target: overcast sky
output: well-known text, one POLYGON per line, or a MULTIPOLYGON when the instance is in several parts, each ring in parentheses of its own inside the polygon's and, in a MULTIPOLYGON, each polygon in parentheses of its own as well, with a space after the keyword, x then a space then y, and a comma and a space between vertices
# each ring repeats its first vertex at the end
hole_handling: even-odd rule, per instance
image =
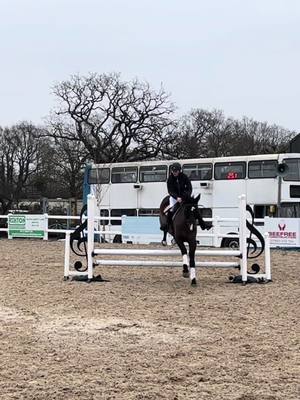
POLYGON ((300 0, 88 0, 0 0, 0 53, 1 57, 0 92, 0 125, 4 126, 27 120, 39 124, 56 103, 50 89, 54 83, 67 79, 73 74, 120 72, 124 80, 138 79, 148 81, 153 89, 159 89, 161 82, 177 107, 180 116, 193 108, 222 109, 227 117, 240 118, 244 116, 280 125, 288 129, 300 131, 300 0))

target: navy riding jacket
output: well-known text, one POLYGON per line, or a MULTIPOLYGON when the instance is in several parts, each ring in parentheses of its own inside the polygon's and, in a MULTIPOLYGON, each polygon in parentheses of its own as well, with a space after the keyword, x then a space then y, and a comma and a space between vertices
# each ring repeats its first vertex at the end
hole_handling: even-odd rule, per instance
POLYGON ((176 178, 172 173, 169 177, 167 181, 167 187, 169 195, 175 198, 179 197, 186 198, 190 197, 192 193, 192 185, 189 179, 184 173, 180 172, 178 176, 176 178))

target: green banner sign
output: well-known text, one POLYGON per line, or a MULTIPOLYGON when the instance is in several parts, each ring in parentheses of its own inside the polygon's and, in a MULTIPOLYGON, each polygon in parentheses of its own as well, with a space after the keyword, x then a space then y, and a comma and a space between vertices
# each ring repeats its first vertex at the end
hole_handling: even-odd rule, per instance
POLYGON ((8 237, 11 238, 17 237, 38 238, 44 238, 45 222, 45 215, 10 215, 8 219, 8 237))

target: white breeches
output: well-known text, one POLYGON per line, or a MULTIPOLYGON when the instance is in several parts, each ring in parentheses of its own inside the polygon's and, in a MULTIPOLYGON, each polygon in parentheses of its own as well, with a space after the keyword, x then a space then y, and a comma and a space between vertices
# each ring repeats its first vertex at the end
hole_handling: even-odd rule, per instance
POLYGON ((169 202, 171 209, 172 212, 173 210, 173 208, 176 203, 177 203, 177 199, 176 199, 171 196, 169 196, 169 202))

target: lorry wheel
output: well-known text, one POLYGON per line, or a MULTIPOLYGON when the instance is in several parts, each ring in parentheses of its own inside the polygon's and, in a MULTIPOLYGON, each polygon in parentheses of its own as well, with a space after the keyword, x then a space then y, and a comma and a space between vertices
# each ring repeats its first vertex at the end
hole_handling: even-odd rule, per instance
POLYGON ((237 249, 239 249, 239 239, 238 237, 236 238, 225 238, 222 243, 222 247, 225 247, 236 250, 237 249))

